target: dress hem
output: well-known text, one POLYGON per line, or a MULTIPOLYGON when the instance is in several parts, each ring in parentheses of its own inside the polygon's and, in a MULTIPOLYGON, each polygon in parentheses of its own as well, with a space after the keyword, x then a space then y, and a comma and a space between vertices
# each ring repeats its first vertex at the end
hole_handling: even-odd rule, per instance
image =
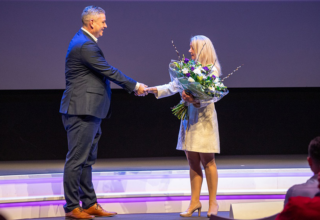
POLYGON ((220 152, 205 152, 195 151, 191 150, 181 149, 176 148, 176 150, 185 151, 193 152, 202 153, 211 153, 220 154, 220 152))

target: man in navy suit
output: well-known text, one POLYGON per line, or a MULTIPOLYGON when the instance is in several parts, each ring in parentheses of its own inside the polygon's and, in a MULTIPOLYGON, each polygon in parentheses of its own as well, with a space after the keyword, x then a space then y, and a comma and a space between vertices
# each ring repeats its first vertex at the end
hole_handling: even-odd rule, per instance
POLYGON ((65 71, 66 83, 66 89, 61 100, 60 113, 62 113, 63 124, 67 132, 68 144, 68 150, 64 170, 64 188, 66 203, 64 207, 67 217, 79 219, 91 219, 97 216, 113 216, 118 213, 105 211, 98 203, 92 182, 92 165, 96 162, 98 144, 101 134, 101 129, 100 125, 103 118, 110 117, 109 111, 111 94, 110 81, 114 82, 123 88, 129 93, 134 92, 140 96, 144 96, 146 85, 139 83, 125 75, 119 70, 109 65, 97 43, 97 39, 102 36, 105 28, 107 28, 105 12, 102 8, 94 6, 87 6, 82 13, 82 20, 83 26, 70 42, 66 57, 65 71), (83 203, 81 208, 79 204, 80 200, 83 203))

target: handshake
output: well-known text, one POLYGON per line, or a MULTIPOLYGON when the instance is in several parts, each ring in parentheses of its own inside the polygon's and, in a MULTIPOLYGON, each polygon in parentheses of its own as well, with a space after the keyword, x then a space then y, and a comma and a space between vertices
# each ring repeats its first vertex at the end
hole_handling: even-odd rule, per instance
POLYGON ((149 87, 146 85, 142 83, 141 82, 139 88, 135 91, 135 95, 138 96, 144 96, 150 94, 148 93, 152 93, 156 95, 156 96, 158 95, 158 91, 156 87, 149 87))
MULTIPOLYGON (((150 94, 148 93, 153 93, 157 98, 158 96, 158 91, 157 87, 148 87, 147 85, 140 83, 139 89, 135 91, 135 95, 138 96, 144 96, 150 94)), ((200 106, 200 101, 193 96, 194 95, 189 94, 184 91, 182 91, 181 94, 181 98, 186 102, 192 104, 197 108, 201 107, 200 106)))

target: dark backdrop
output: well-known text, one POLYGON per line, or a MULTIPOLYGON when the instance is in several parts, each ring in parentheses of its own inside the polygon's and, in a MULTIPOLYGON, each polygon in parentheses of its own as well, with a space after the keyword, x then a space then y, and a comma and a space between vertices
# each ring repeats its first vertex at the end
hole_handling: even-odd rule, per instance
MULTIPOLYGON (((231 88, 229 94, 216 104, 216 108, 218 116, 221 145, 221 155, 247 155, 270 154, 306 154, 308 145, 311 139, 320 135, 320 129, 319 125, 320 117, 319 110, 320 88, 231 88)), ((170 108, 179 102, 180 98, 178 94, 174 96, 158 100, 151 94, 146 97, 135 97, 133 94, 129 95, 123 90, 114 89, 112 96, 112 117, 102 121, 102 136, 100 140, 98 158, 164 157, 183 156, 184 152, 175 150, 179 128, 179 121, 170 113, 170 108)), ((0 160, 49 160, 64 159, 67 152, 67 139, 58 110, 63 90, 28 90, 12 91, 0 91, 0 160)))
MULTIPOLYGON (((85 6, 95 4, 105 8, 108 27, 98 42, 108 62, 133 78, 150 86, 169 82, 168 63, 177 57, 170 43, 173 38, 181 54, 187 54, 190 36, 201 34, 208 36, 214 43, 225 75, 241 64, 246 64, 224 83, 230 88, 230 93, 216 104, 218 116, 222 155, 279 154, 306 154, 309 141, 319 135, 320 65, 320 1, 221 1, 217 0, 197 1, 91 1, 65 0, 31 1, 27 0, 15 1, 0 1, 0 18, 2 25, 0 48, 0 160, 23 160, 64 159, 67 151, 67 141, 58 110, 65 82, 64 77, 64 60, 68 45, 72 37, 81 27, 80 14, 85 6)), ((103 133, 100 143, 98 157, 106 158, 184 156, 183 152, 175 150, 179 126, 179 121, 170 113, 170 108, 179 102, 179 94, 159 101, 151 95, 144 98, 126 94, 123 90, 114 89, 112 97, 113 118, 103 121, 102 126, 103 133)))

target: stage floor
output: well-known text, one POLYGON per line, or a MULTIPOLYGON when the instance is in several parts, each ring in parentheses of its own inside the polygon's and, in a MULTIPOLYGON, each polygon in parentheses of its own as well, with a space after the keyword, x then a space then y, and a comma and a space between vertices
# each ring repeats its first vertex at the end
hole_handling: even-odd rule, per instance
MULTIPOLYGON (((113 217, 112 218, 108 217, 100 217, 97 219, 102 220, 113 220, 111 219, 118 220, 179 220, 186 219, 185 217, 181 217, 178 213, 146 213, 142 214, 120 214, 113 217)), ((198 213, 194 212, 192 217, 188 217, 187 219, 198 220, 208 219, 206 215, 207 215, 207 212, 202 212, 200 217, 198 217, 198 213)), ((28 219, 31 220, 65 220, 65 217, 54 217, 50 218, 44 218, 28 219)), ((225 217, 229 218, 229 212, 220 212, 219 211, 218 216, 225 217)))
MULTIPOLYGON (((216 162, 218 170, 225 169, 268 169, 301 168, 309 168, 307 161, 307 155, 268 155, 234 156, 229 156, 217 155, 216 162)), ((125 171, 142 171, 165 170, 188 170, 189 168, 188 163, 185 157, 167 157, 163 158, 138 158, 116 159, 98 159, 96 163, 93 167, 93 172, 125 171)), ((40 174, 53 173, 63 173, 64 161, 60 160, 55 161, 4 161, 0 162, 0 176, 9 175, 40 174)))
MULTIPOLYGON (((93 183, 99 203, 107 210, 115 211, 119 213, 114 219, 181 219, 179 213, 187 209, 190 199, 190 184, 188 163, 185 157, 169 157, 165 158, 142 158, 120 159, 98 159, 93 168, 93 183)), ((283 207, 283 199, 288 188, 294 184, 306 182, 312 175, 306 159, 308 155, 266 155, 244 156, 229 156, 217 155, 216 160, 219 178, 218 182, 217 199, 221 216, 229 216, 231 205, 241 203, 277 203, 277 210, 268 210, 262 217, 268 216, 278 213, 283 207)), ((64 219, 64 213, 63 206, 65 202, 63 187, 63 174, 64 161, 0 161, 0 212, 7 215, 10 220, 19 219, 48 219, 57 220, 64 219)), ((200 218, 195 212, 192 219, 205 219, 208 208, 208 193, 207 184, 203 183, 201 191, 202 213, 200 218)))

